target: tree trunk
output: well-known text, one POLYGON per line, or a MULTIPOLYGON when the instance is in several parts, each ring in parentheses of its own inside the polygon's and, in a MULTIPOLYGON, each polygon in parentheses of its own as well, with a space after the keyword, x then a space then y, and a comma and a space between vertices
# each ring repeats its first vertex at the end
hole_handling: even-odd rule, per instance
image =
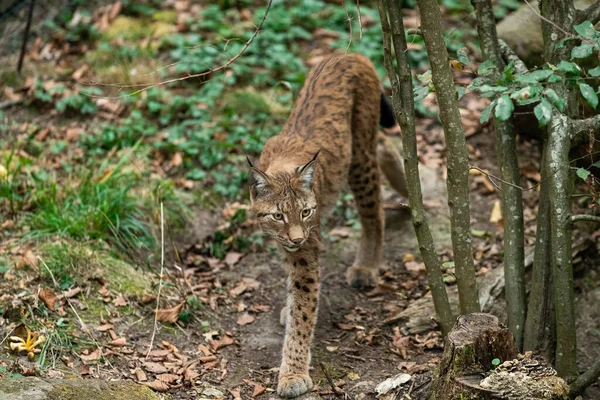
POLYGON ((392 84, 393 96, 392 100, 395 116, 402 129, 403 152, 408 193, 409 205, 411 210, 412 220, 421 253, 427 272, 438 322, 444 336, 449 332, 453 322, 453 317, 440 268, 441 262, 437 256, 432 235, 425 215, 420 181, 415 122, 412 78, 407 53, 407 46, 401 13, 398 2, 391 0, 379 0, 379 9, 382 25, 384 40, 385 64, 392 84), (397 73, 393 68, 391 46, 392 39, 394 44, 397 66, 397 73))
POLYGON ((548 179, 549 177, 548 164, 545 160, 548 155, 547 145, 542 155, 541 182, 537 218, 537 225, 531 289, 529 298, 527 318, 525 326, 524 351, 535 351, 543 355, 548 362, 552 361, 554 357, 556 344, 556 332, 551 257, 551 218, 548 179))
POLYGON ((421 16, 421 27, 431 66, 433 82, 435 86, 447 147, 447 175, 448 203, 450 211, 451 233, 461 313, 466 314, 480 311, 474 264, 472 253, 472 239, 470 221, 469 188, 468 177, 468 153, 457 100, 457 93, 450 68, 448 55, 443 34, 443 26, 440 9, 437 0, 416 0, 421 16))
POLYGON ((530 354, 517 357, 518 351, 511 331, 500 325, 497 318, 489 314, 475 313, 459 317, 453 329, 447 337, 440 366, 429 396, 429 400, 485 400, 490 399, 533 400, 567 400, 568 387, 562 379, 557 377, 552 369, 537 360, 532 359, 530 354), (497 367, 491 362, 497 358, 504 363, 497 367), (495 369, 499 370, 483 379, 482 375, 495 369))
MULTIPOLYGON (((511 119, 504 121, 494 118, 497 157, 499 161, 502 181, 501 188, 502 211, 504 227, 504 267, 506 286, 505 291, 508 309, 508 326, 514 336, 518 347, 522 346, 525 323, 526 309, 525 275, 524 270, 524 227, 522 197, 520 186, 520 175, 517 156, 515 131, 511 119)), ((499 73, 505 66, 502 58, 501 51, 497 36, 495 21, 491 0, 478 0, 472 2, 476 10, 478 31, 484 56, 494 63, 499 73)))

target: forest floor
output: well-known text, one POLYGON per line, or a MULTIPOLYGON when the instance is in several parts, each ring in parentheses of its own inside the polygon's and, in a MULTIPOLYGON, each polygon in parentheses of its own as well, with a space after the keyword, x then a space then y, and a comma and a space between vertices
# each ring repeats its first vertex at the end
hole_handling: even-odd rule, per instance
MULTIPOLYGON (((346 11, 318 1, 303 1, 288 10, 275 4, 257 42, 221 76, 213 73, 210 80, 165 85, 115 100, 119 89, 89 82, 155 83, 151 71, 169 65, 161 79, 201 72, 228 59, 223 48, 216 51, 205 45, 238 35, 248 40, 265 9, 220 10, 217 6, 179 1, 158 8, 124 5, 117 1, 84 13, 53 16, 49 34, 41 29, 26 58, 23 76, 13 74, 15 55, 2 56, 0 72, 0 214, 0 377, 31 376, 135 381, 170 399, 274 397, 283 335, 278 316, 285 299, 285 274, 279 254, 270 239, 262 236, 249 215, 245 183, 245 153, 257 158, 264 141, 282 126, 308 66, 321 56, 348 46, 346 11), (28 331, 45 336, 45 342, 31 347, 33 359, 10 350, 10 336, 26 337, 28 331), (190 22, 180 16, 197 16, 190 22)), ((364 293, 347 287, 343 272, 352 264, 360 233, 352 198, 346 190, 323 225, 322 284, 319 314, 312 350, 312 377, 317 387, 306 398, 338 398, 327 378, 352 398, 374 398, 376 385, 403 372, 412 378, 392 392, 389 398, 424 399, 444 344, 432 318, 431 329, 413 335, 404 322, 392 318, 428 293, 427 281, 408 211, 390 190, 385 188, 386 236, 380 286, 364 293)), ((448 287, 455 285, 445 192, 445 147, 433 94, 418 102, 418 136, 425 201, 448 287)), ((578 232, 577 239, 588 244, 576 255, 579 358, 582 370, 600 355, 599 311, 600 267, 595 246, 600 232, 578 232)), ((502 264, 502 225, 497 186, 483 174, 472 169, 470 198, 477 275, 484 276, 502 264)), ((460 101, 471 164, 498 176, 492 128, 478 121, 488 101, 468 92, 460 101)), ((540 145, 528 124, 520 123, 519 154, 523 187, 534 187, 539 181, 540 145)), ((364 6, 362 39, 355 33, 351 49, 371 57, 381 73, 382 63, 376 11, 364 6)), ((534 243, 537 191, 524 191, 527 247, 534 243)), ((410 54, 416 72, 423 72, 424 50, 419 38, 413 38, 410 54)), ((455 50, 473 33, 449 34, 448 47, 455 50)), ((472 73, 456 71, 456 83, 463 86, 473 78, 472 73)), ((406 27, 418 27, 416 13, 407 13, 406 27)), ((465 11, 449 9, 456 25, 465 11)), ((597 386, 588 391, 589 400, 600 396, 597 386)))

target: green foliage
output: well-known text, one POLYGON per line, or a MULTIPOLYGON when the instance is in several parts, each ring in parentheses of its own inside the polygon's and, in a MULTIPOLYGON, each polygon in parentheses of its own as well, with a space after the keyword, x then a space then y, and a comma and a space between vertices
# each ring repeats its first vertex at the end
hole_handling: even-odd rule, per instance
MULTIPOLYGON (((514 64, 510 63, 502 72, 496 71, 494 64, 489 60, 482 62, 478 69, 479 77, 473 80, 469 86, 470 90, 479 92, 482 97, 494 99, 483 111, 480 119, 482 123, 488 121, 495 107, 495 117, 503 121, 509 118, 514 111, 514 101, 518 105, 537 104, 533 111, 541 127, 545 126, 550 120, 555 109, 560 112, 564 111, 565 102, 552 87, 553 83, 565 81, 574 87, 578 87, 583 98, 592 108, 596 109, 598 105, 598 97, 597 90, 584 80, 585 72, 577 63, 572 61, 588 57, 600 49, 600 34, 588 20, 581 24, 574 27, 579 37, 571 37, 567 40, 578 39, 582 43, 572 49, 571 61, 563 60, 557 65, 547 64, 538 69, 521 74, 515 72, 514 64)), ((600 76, 600 66, 587 70, 587 75, 594 77, 600 76)), ((565 46, 565 41, 561 41, 556 47, 561 47, 565 46)))

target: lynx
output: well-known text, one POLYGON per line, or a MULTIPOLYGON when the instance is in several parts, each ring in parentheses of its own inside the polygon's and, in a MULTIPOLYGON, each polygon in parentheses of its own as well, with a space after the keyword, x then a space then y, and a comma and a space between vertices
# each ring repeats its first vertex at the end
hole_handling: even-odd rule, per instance
POLYGON ((396 126, 389 104, 381 91, 381 84, 372 63, 363 56, 353 54, 327 58, 312 68, 288 120, 280 134, 269 139, 262 152, 259 166, 253 167, 249 159, 250 200, 252 209, 262 230, 277 241, 286 260, 288 274, 287 287, 287 305, 282 311, 282 319, 287 325, 277 391, 281 397, 290 398, 298 396, 310 390, 313 384, 309 375, 310 347, 316 320, 320 287, 319 278, 320 273, 319 254, 321 246, 320 219, 324 208, 333 204, 346 180, 352 190, 359 214, 362 230, 359 248, 353 265, 346 272, 347 283, 356 289, 376 285, 383 244, 384 216, 380 195, 380 167, 393 188, 402 195, 406 195, 403 165, 400 156, 388 137, 378 132, 378 124, 388 128, 396 126))

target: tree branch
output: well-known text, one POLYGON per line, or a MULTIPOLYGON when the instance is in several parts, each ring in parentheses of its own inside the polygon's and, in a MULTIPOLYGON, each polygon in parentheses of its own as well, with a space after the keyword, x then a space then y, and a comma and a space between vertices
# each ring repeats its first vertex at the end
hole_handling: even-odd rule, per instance
POLYGON ((416 0, 421 16, 421 27, 431 66, 433 84, 435 85, 440 115, 443 125, 447 149, 447 161, 448 175, 447 180, 448 204, 450 209, 451 231, 451 236, 453 247, 461 313, 466 314, 480 311, 477 283, 475 277, 475 268, 472 253, 472 237, 470 223, 469 187, 468 164, 469 158, 460 113, 458 108, 457 93, 448 61, 449 57, 445 44, 441 13, 437 0, 416 0))
POLYGON ((520 74, 525 74, 528 70, 526 65, 508 44, 502 39, 498 39, 498 44, 503 57, 506 62, 514 61, 516 71, 520 74))
POLYGON ((427 272, 437 318, 444 337, 452 328, 454 321, 440 267, 441 262, 437 255, 431 231, 425 215, 420 181, 414 108, 413 86, 403 22, 398 2, 393 0, 379 0, 378 2, 383 34, 384 59, 386 68, 392 84, 393 94, 392 101, 395 116, 401 127, 408 196, 412 219, 420 250, 427 272), (392 36, 397 67, 397 72, 392 63, 392 36), (386 8, 390 14, 391 26, 387 15, 386 8), (384 1, 388 4, 384 8, 384 1))
POLYGON ((586 119, 569 119, 571 140, 579 139, 577 141, 578 143, 588 137, 584 134, 582 138, 576 138, 582 133, 590 133, 590 132, 594 135, 600 136, 600 114, 591 117, 586 119))
POLYGON ((597 359, 592 365, 586 372, 582 374, 570 385, 570 389, 569 394, 571 398, 575 398, 577 395, 581 394, 584 390, 595 382, 600 376, 600 359, 597 359))
POLYGON ((600 22, 600 2, 596 2, 596 3, 589 6, 586 9, 577 11, 576 22, 578 24, 584 22, 582 21, 590 20, 592 23, 594 25, 600 22))
MULTIPOLYGON (((499 161, 502 180, 501 200, 504 225, 504 269, 506 285, 506 296, 508 312, 508 326, 513 334, 518 347, 522 348, 526 314, 526 301, 524 257, 524 227, 522 197, 522 191, 515 187, 520 183, 520 173, 517 156, 516 137, 512 119, 504 121, 494 117, 497 156, 499 161)), ((495 64, 497 71, 502 71, 505 65, 502 59, 500 43, 497 37, 496 24, 491 0, 471 1, 476 11, 478 32, 484 56, 495 64)))
POLYGON ((600 216, 593 215, 580 214, 571 216, 571 220, 573 223, 585 221, 586 222, 595 222, 600 223, 600 216))

